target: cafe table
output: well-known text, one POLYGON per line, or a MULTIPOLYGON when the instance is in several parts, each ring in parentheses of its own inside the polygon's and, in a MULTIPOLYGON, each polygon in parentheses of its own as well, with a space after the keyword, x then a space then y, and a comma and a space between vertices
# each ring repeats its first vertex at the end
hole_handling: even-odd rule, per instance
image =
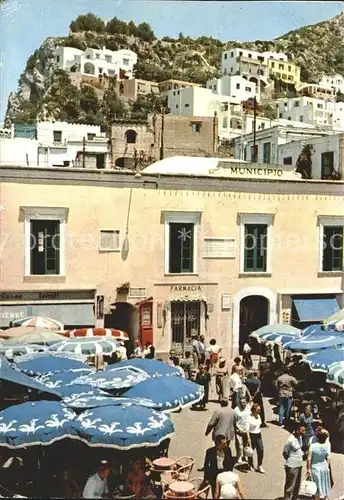
POLYGON ((189 496, 193 498, 195 488, 194 484, 190 482, 186 481, 178 481, 171 483, 169 486, 169 491, 173 492, 176 496, 176 497, 180 496, 185 498, 189 496))
POLYGON ((172 459, 166 457, 163 457, 156 459, 152 462, 153 468, 153 470, 160 471, 166 471, 170 470, 176 465, 176 461, 172 459))

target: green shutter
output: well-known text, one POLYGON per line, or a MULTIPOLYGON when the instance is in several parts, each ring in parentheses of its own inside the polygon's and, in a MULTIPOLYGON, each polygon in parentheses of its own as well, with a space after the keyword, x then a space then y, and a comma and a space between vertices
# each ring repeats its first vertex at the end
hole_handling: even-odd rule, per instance
POLYGON ((326 272, 327 271, 343 271, 343 226, 328 226, 324 228, 324 243, 322 265, 322 270, 326 272))
POLYGON ((253 224, 245 224, 244 257, 244 272, 266 272, 267 266, 267 225, 261 224, 257 225, 253 224))
POLYGON ((194 239, 194 224, 170 223, 169 226, 169 273, 189 273, 193 272, 194 239))

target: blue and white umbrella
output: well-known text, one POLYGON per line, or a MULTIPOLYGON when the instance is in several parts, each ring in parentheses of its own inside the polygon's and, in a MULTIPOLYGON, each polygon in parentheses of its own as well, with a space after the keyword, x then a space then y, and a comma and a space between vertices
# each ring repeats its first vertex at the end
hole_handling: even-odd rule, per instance
POLYGON ((82 396, 106 396, 110 397, 110 394, 97 388, 93 388, 87 385, 69 385, 67 386, 62 386, 55 389, 56 392, 64 401, 69 402, 82 396))
POLYGON ((141 398, 132 398, 116 397, 112 397, 108 395, 79 395, 78 397, 72 398, 64 398, 63 403, 70 407, 74 409, 89 409, 97 407, 106 406, 120 406, 129 403, 147 407, 148 408, 157 409, 157 407, 152 400, 149 400, 141 398))
POLYGON ((316 352, 312 352, 306 355, 301 361, 303 363, 307 363, 312 371, 318 371, 322 372, 327 373, 329 369, 333 364, 344 360, 344 346, 340 346, 342 347, 321 350, 316 352))
POLYGON ((295 341, 289 342, 283 345, 284 349, 296 352, 312 352, 318 351, 322 349, 331 348, 339 346, 344 345, 344 334, 334 332, 326 331, 322 331, 318 333, 312 333, 303 335, 300 339, 295 341))
POLYGON ((34 446, 48 445, 54 442, 68 437, 77 438, 77 433, 72 424, 76 415, 74 411, 59 402, 49 401, 39 401, 35 402, 28 402, 21 404, 12 406, 0 412, 0 446, 13 449, 34 446))
POLYGON ((86 411, 77 417, 73 424, 81 439, 90 446, 97 447, 106 447, 124 450, 157 446, 165 439, 174 434, 174 427, 172 422, 168 416, 162 413, 146 407, 128 403, 117 406, 105 406, 86 411))
POLYGON ((41 345, 29 344, 18 345, 9 347, 5 344, 0 346, 0 354, 3 354, 7 358, 11 360, 18 356, 29 355, 39 352, 47 352, 47 347, 41 345))
POLYGON ((147 374, 139 370, 129 367, 119 368, 108 371, 100 371, 81 376, 72 383, 81 384, 85 384, 102 389, 111 390, 129 388, 149 378, 147 374))
POLYGON ((21 372, 12 368, 4 356, 0 356, 0 379, 10 383, 20 385, 28 388, 37 390, 43 392, 54 394, 55 396, 59 395, 54 390, 47 387, 41 383, 28 376, 21 372))
POLYGON ((285 343, 298 340, 300 338, 300 334, 285 334, 271 333, 268 333, 264 334, 259 337, 259 341, 263 343, 267 343, 281 345, 285 344, 285 343))
POLYGON ((204 387, 193 382, 179 377, 169 377, 163 376, 158 378, 151 378, 139 383, 134 387, 125 392, 125 396, 130 398, 135 397, 151 399, 156 403, 159 409, 166 412, 176 411, 182 408, 189 406, 198 402, 204 397, 204 387))
POLYGON ((155 360, 142 358, 135 358, 126 360, 110 365, 106 367, 106 371, 124 367, 131 367, 136 369, 140 369, 152 377, 161 376, 176 376, 181 377, 181 373, 177 368, 169 366, 169 365, 163 362, 155 360))
POLYGON ((262 336, 269 334, 286 335, 300 335, 301 331, 291 325, 287 324, 270 324, 262 327, 251 333, 250 337, 256 338, 259 341, 261 341, 262 336))
POLYGON ((335 385, 341 388, 342 389, 344 389, 344 362, 342 361, 332 365, 329 369, 326 380, 327 382, 335 385))
POLYGON ((17 368, 22 371, 30 375, 37 375, 46 373, 55 373, 64 372, 68 370, 83 369, 87 369, 87 365, 83 362, 79 360, 66 357, 62 356, 57 356, 49 352, 42 355, 38 355, 26 361, 18 362, 16 364, 17 368))
POLYGON ((53 345, 50 349, 51 352, 70 352, 85 355, 91 357, 104 354, 110 355, 117 350, 119 345, 117 341, 113 338, 109 337, 82 337, 68 338, 68 339, 53 345))
POLYGON ((35 377, 35 379, 42 383, 50 388, 57 388, 62 387, 68 385, 72 383, 81 376, 85 376, 93 373, 91 369, 83 368, 82 369, 68 370, 70 371, 56 373, 52 374, 51 373, 47 374, 42 374, 35 377))

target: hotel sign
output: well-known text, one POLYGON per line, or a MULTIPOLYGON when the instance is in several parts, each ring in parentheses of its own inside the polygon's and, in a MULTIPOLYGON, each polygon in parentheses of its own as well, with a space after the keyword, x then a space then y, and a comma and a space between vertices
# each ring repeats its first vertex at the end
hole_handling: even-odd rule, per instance
POLYGON ((170 290, 172 292, 201 292, 202 290, 200 285, 171 285, 170 290))

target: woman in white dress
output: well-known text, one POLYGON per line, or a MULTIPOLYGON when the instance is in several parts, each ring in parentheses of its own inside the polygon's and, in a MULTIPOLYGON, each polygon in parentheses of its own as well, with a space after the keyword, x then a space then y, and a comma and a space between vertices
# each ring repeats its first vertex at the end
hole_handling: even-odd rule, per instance
POLYGON ((224 499, 229 499, 233 500, 240 499, 244 499, 244 496, 240 480, 239 475, 232 471, 226 471, 218 474, 216 481, 215 500, 224 499))

